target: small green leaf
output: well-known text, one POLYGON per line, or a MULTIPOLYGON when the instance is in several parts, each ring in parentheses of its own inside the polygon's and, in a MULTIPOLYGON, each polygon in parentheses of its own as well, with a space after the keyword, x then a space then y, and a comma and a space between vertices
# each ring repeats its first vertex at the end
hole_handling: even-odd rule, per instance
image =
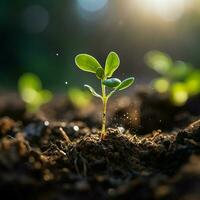
POLYGON ((98 97, 98 98, 102 98, 92 87, 88 85, 84 85, 84 87, 88 88, 88 89, 91 93, 92 95, 98 97))
POLYGON ((81 70, 93 73, 97 73, 96 72, 98 68, 102 68, 98 61, 93 57, 87 54, 80 54, 75 57, 75 62, 76 64, 81 70))
POLYGON ((119 67, 120 63, 120 60, 118 55, 114 52, 110 52, 108 56, 107 57, 105 67, 105 74, 107 77, 111 77, 115 70, 119 67))
POLYGON ((129 77, 131 78, 128 78, 121 82, 121 83, 117 88, 117 90, 123 90, 127 88, 133 84, 135 80, 135 78, 133 77, 129 77))
POLYGON ((96 72, 96 74, 97 78, 103 80, 104 78, 104 69, 100 67, 99 67, 96 72))
POLYGON ((110 78, 112 79, 108 79, 104 81, 103 82, 104 85, 111 88, 115 88, 121 84, 121 80, 120 80, 116 78, 110 78))

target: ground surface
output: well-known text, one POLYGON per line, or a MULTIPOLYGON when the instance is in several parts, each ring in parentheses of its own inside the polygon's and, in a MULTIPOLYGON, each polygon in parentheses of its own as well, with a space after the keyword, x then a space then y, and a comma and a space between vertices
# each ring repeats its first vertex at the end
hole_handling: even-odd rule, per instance
POLYGON ((99 135, 101 103, 95 102, 85 109, 75 109, 70 102, 66 102, 65 98, 58 98, 48 105, 43 107, 41 111, 33 115, 25 113, 24 105, 15 94, 2 94, 0 100, 0 192, 1 196, 5 195, 9 199, 47 200, 78 199, 133 199, 147 200, 151 199, 166 200, 200 200, 200 96, 194 97, 183 107, 176 107, 172 105, 166 96, 160 96, 144 89, 129 97, 122 96, 109 104, 109 126, 108 135, 104 141, 100 141, 99 135))

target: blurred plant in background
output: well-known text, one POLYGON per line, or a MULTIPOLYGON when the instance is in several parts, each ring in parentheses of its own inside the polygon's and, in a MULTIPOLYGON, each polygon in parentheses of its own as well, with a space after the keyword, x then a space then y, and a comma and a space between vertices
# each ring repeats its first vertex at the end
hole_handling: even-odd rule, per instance
POLYGON ((49 90, 44 90, 42 87, 42 83, 39 77, 34 74, 30 73, 25 73, 19 78, 18 83, 18 87, 19 93, 22 99, 26 104, 27 113, 28 112, 36 112, 40 107, 42 105, 50 101, 51 100, 53 95, 52 94, 49 90))
POLYGON ((86 107, 91 103, 92 99, 92 95, 87 91, 82 90, 78 88, 72 87, 68 89, 67 95, 71 103, 77 108, 82 108, 86 107))
POLYGON ((162 76, 152 81, 152 85, 155 90, 160 93, 169 93, 170 97, 172 101, 175 105, 180 106, 184 105, 187 101, 189 97, 196 95, 200 93, 200 71, 199 69, 195 69, 191 64, 181 61, 173 61, 170 56, 165 53, 158 51, 151 51, 146 54, 145 59, 146 63, 150 68, 154 70, 159 74, 162 76))
MULTIPOLYGON (((191 63, 196 67, 200 62, 199 51, 200 35, 200 0, 123 0, 64 0, 56 1, 22 0, 16 1, 0 0, 0 23, 1 27, 0 32, 1 51, 0 56, 0 91, 8 90, 17 90, 16 83, 20 75, 26 72, 32 72, 38 75, 46 86, 57 93, 66 91, 63 83, 66 78, 73 87, 80 87, 90 76, 80 72, 79 83, 73 74, 77 73, 77 69, 73 67, 73 59, 76 54, 82 52, 92 53, 96 56, 99 55, 99 60, 103 62, 108 52, 112 49, 120 53, 123 57, 124 75, 133 74, 137 77, 138 83, 148 82, 153 76, 153 72, 146 70, 142 60, 145 53, 152 49, 159 49, 168 50, 170 55, 183 58, 191 63)), ((123 75, 117 72, 117 76, 123 79, 123 75)), ((93 84, 97 83, 95 78, 91 80, 93 84)))

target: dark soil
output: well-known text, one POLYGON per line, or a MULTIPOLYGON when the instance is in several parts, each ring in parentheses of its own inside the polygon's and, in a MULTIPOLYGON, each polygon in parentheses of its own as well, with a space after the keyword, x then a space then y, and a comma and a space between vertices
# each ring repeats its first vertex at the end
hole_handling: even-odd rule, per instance
POLYGON ((108 134, 105 140, 101 141, 99 129, 101 124, 101 104, 94 102, 87 108, 81 110, 76 108, 63 97, 58 97, 51 103, 45 106, 37 113, 32 115, 25 113, 24 105, 16 95, 11 94, 1 95, 0 102, 0 189, 1 199, 7 199, 20 200, 25 199, 29 200, 102 199, 167 200, 200 200, 200 95, 190 99, 184 107, 176 107, 171 104, 167 96, 161 96, 152 92, 148 92, 144 89, 140 89, 136 94, 130 97, 125 96, 115 99, 109 105, 109 122, 108 134))

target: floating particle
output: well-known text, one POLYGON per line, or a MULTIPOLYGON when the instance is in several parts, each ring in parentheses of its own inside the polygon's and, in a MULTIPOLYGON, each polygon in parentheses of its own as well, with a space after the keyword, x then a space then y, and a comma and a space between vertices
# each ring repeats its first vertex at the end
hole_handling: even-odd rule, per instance
POLYGON ((79 131, 79 127, 76 125, 72 128, 76 131, 79 131))
POLYGON ((44 125, 47 126, 49 126, 49 121, 45 120, 47 121, 44 121, 44 125))

